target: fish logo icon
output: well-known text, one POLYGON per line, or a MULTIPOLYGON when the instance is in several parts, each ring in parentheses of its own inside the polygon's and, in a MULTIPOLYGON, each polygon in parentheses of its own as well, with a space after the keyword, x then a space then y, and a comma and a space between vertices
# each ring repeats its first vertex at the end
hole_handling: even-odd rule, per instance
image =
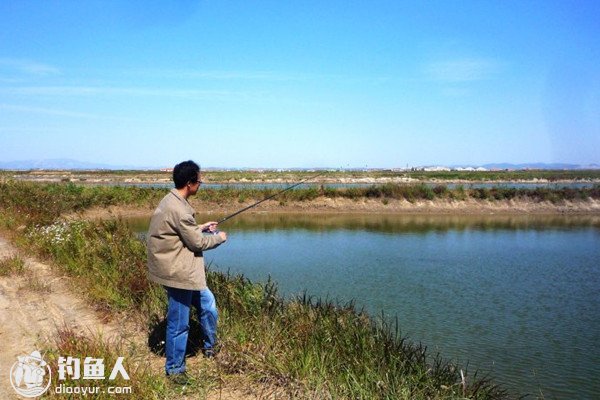
POLYGON ((50 386, 51 378, 51 371, 49 366, 42 357, 39 351, 33 351, 30 355, 18 356, 16 361, 13 365, 10 372, 10 378, 11 384, 16 392, 23 397, 32 398, 37 397, 46 392, 50 386))

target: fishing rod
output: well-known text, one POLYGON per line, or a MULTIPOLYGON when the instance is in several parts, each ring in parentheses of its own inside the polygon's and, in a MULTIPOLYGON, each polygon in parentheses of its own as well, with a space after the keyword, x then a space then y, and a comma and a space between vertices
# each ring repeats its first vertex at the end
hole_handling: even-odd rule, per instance
POLYGON ((326 171, 320 173, 305 179, 282 190, 259 201, 253 204, 243 208, 217 221, 217 223, 220 224, 258 205, 277 196, 302 184, 317 177, 324 175, 326 171))

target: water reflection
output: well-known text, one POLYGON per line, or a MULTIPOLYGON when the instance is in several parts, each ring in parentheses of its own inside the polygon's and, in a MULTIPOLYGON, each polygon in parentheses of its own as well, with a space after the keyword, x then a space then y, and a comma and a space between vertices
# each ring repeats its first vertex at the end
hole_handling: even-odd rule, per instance
MULTIPOLYGON (((302 230, 315 232, 322 231, 361 231, 387 233, 421 233, 475 230, 483 231, 506 230, 529 230, 568 229, 589 227, 600 229, 600 216, 592 215, 571 216, 557 215, 402 215, 380 214, 308 214, 286 213, 248 213, 227 221, 220 227, 224 230, 239 231, 302 230)), ((149 218, 133 218, 128 220, 134 231, 141 232, 148 230, 149 218)), ((196 216, 199 222, 220 219, 222 215, 201 213, 196 216)))

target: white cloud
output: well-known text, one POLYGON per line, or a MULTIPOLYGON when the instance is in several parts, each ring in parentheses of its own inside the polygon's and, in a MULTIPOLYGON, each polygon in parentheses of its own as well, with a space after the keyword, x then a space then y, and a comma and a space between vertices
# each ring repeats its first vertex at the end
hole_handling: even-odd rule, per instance
POLYGON ((15 73, 15 72, 29 75, 42 76, 55 75, 60 74, 60 70, 56 67, 46 64, 20 59, 4 58, 0 58, 0 70, 7 70, 10 72, 15 73))
POLYGON ((147 70, 132 70, 118 71, 119 74, 123 74, 127 76, 140 76, 153 78, 168 79, 204 80, 217 81, 246 81, 269 82, 298 82, 321 81, 333 81, 339 83, 343 83, 354 84, 358 83, 377 84, 388 82, 391 78, 387 76, 357 76, 338 74, 327 74, 292 72, 263 71, 205 70, 183 69, 177 69, 157 70, 149 69, 147 70))
POLYGON ((11 112, 15 112, 30 113, 50 115, 70 117, 81 118, 98 118, 98 116, 93 114, 85 113, 74 112, 70 111, 37 107, 31 107, 19 106, 7 104, 0 103, 0 110, 3 110, 11 112))
POLYGON ((430 79, 437 81, 448 83, 455 83, 486 80, 499 72, 501 68, 499 63, 489 59, 473 58, 459 59, 435 62, 426 65, 425 72, 430 79))
MULTIPOLYGON (((90 119, 114 121, 129 122, 144 122, 147 120, 141 120, 136 118, 122 117, 116 117, 111 115, 80 112, 62 109, 42 107, 23 106, 4 103, 0 103, 0 111, 11 113, 37 114, 62 117, 82 119, 90 119)), ((13 131, 21 128, 7 127, 0 127, 0 131, 13 131)))
MULTIPOLYGON (((269 71, 208 71, 184 69, 184 70, 149 71, 144 71, 141 73, 150 76, 166 78, 173 78, 217 80, 245 80, 268 81, 297 81, 308 80, 312 78, 309 74, 285 74, 269 71)), ((137 76, 141 72, 136 72, 137 76)))
POLYGON ((76 97, 97 97, 101 96, 114 97, 169 98, 204 101, 241 102, 279 103, 322 106, 326 103, 319 102, 302 102, 290 97, 283 97, 275 95, 268 91, 240 91, 218 90, 203 90, 170 88, 98 86, 21 86, 0 88, 0 94, 5 94, 11 96, 40 97, 55 97, 59 98, 76 97))
POLYGON ((101 86, 20 86, 0 89, 0 93, 6 93, 14 95, 35 96, 56 96, 60 97, 79 96, 128 96, 151 97, 167 97, 204 99, 227 98, 232 98, 242 99, 250 97, 250 93, 213 90, 178 89, 164 88, 119 87, 101 86))

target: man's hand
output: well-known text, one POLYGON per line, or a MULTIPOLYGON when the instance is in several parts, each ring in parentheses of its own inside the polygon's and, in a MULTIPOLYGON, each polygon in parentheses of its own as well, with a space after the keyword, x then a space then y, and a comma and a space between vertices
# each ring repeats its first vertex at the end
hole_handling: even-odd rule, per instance
POLYGON ((209 221, 211 222, 207 222, 201 225, 200 226, 202 232, 210 232, 212 233, 216 231, 217 229, 218 222, 214 221, 209 221))
POLYGON ((227 241, 227 236, 226 232, 218 231, 217 232, 217 228, 218 222, 214 221, 210 221, 200 225, 202 232, 209 232, 215 234, 215 233, 219 236, 220 236, 223 241, 227 241))

